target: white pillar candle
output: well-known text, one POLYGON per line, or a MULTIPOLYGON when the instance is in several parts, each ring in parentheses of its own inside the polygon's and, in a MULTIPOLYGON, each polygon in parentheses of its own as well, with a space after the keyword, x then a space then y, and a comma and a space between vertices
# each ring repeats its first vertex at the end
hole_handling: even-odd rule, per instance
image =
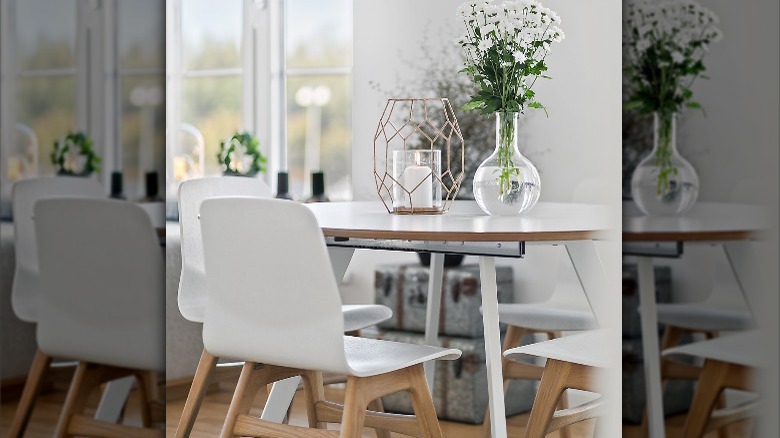
POLYGON ((432 191, 432 179, 431 168, 426 166, 419 166, 413 165, 406 167, 403 173, 403 185, 405 189, 411 192, 411 207, 416 208, 433 208, 432 191))

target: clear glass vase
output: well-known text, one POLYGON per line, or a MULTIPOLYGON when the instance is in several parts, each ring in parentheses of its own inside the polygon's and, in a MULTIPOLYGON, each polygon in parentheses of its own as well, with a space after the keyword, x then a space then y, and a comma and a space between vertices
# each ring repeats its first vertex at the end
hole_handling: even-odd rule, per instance
POLYGON ((697 173, 691 164, 679 154, 676 144, 676 114, 654 113, 654 144, 652 152, 638 164, 632 176, 631 193, 634 201, 641 211, 647 215, 662 216, 668 216, 680 214, 692 206, 698 197, 699 183, 697 173))
POLYGON ((541 183, 537 168, 518 151, 518 123, 520 113, 512 113, 496 112, 496 149, 487 159, 482 162, 476 171, 473 182, 473 191, 475 199, 482 210, 491 215, 518 215, 532 208, 536 203, 540 195, 541 183))

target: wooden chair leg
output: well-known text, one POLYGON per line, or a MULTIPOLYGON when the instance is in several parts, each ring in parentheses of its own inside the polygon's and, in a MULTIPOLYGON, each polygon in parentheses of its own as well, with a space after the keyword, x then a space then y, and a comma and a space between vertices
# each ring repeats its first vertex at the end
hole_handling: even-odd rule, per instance
POLYGON ((218 358, 207 352, 204 348, 196 370, 192 385, 185 402, 184 408, 175 433, 175 438, 182 438, 189 437, 195 422, 196 417, 210 382, 210 378, 216 366, 218 358))
POLYGON ((150 428, 153 422, 151 409, 152 405, 152 397, 147 380, 142 377, 140 373, 136 377, 137 388, 139 395, 139 400, 142 423, 144 428, 150 428))
POLYGON ((525 428, 524 438, 541 438, 545 436, 549 425, 559 401, 560 396, 565 388, 565 384, 571 371, 572 365, 571 363, 556 360, 552 359, 548 359, 534 402, 526 429, 525 428))
POLYGON ((411 395, 413 404, 414 412, 424 438, 442 438, 442 434, 432 398, 422 364, 411 367, 407 370, 410 386, 409 391, 411 395))
POLYGON ((349 376, 347 382, 342 421, 341 438, 360 438, 362 434, 366 411, 369 400, 366 400, 365 393, 365 380, 357 377, 349 376))
POLYGON ((234 431, 239 415, 248 414, 255 397, 262 384, 268 383, 268 375, 265 365, 250 362, 245 362, 233 396, 221 434, 221 438, 231 438, 235 436, 234 431))
POLYGON ((69 424, 73 416, 79 414, 83 411, 88 398, 91 392, 100 385, 103 367, 90 364, 86 362, 79 362, 75 372, 63 406, 60 415, 54 435, 56 438, 63 438, 71 436, 68 431, 69 424))
POLYGON ((730 369, 730 364, 723 362, 707 360, 704 365, 699 381, 684 428, 683 436, 686 438, 698 438, 703 435, 712 410, 725 385, 730 369))
MULTIPOLYGON (((368 404, 368 410, 376 412, 384 412, 383 404, 382 403, 381 398, 377 398, 373 400, 368 404)), ((375 429, 375 432, 378 438, 391 438, 391 434, 389 431, 381 429, 375 429)))
POLYGON ((327 429, 327 424, 324 422, 318 421, 316 410, 316 404, 319 402, 324 400, 324 392, 323 377, 321 372, 307 371, 303 373, 302 377, 306 399, 306 408, 309 427, 319 429, 327 429))
POLYGON ((30 368, 20 400, 12 421, 8 436, 12 438, 19 438, 23 436, 28 423, 46 371, 50 366, 52 358, 41 351, 37 350, 30 368))

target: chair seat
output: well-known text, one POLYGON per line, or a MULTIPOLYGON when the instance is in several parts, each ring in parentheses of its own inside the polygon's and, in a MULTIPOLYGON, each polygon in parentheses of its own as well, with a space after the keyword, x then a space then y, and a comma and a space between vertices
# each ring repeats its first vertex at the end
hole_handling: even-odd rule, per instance
POLYGON ((713 360, 752 367, 760 367, 762 363, 767 363, 768 359, 762 360, 763 356, 762 351, 766 351, 767 339, 771 338, 758 331, 748 331, 735 334, 727 335, 710 340, 695 342, 667 349, 661 353, 665 356, 687 356, 713 360))
POLYGON ((344 336, 345 355, 352 375, 359 377, 370 377, 398 370, 433 360, 455 360, 461 356, 461 350, 421 345, 417 345, 372 339, 344 336))
POLYGON ((747 310, 739 309, 729 309, 703 305, 699 303, 686 304, 676 303, 657 304, 658 322, 687 329, 706 331, 722 331, 745 330, 753 327, 753 320, 751 315, 747 310))
MULTIPOLYGON (((392 317, 392 311, 389 307, 381 305, 342 305, 342 310, 344 317, 344 328, 345 332, 356 331, 370 326, 375 325, 392 317)), ((198 299, 192 299, 186 304, 179 303, 180 312, 190 321, 202 322, 205 318, 205 296, 198 299)))
POLYGON ((393 313, 389 307, 381 305, 375 305, 342 305, 342 310, 344 317, 344 330, 347 332, 358 330, 377 324, 392 317, 393 313))
POLYGON ((610 358, 605 346, 609 345, 612 338, 607 330, 594 330, 572 335, 510 349, 504 352, 504 356, 510 359, 518 355, 527 355, 580 364, 593 367, 606 368, 610 362, 610 358))
POLYGON ((594 329, 598 327, 596 319, 589 311, 557 308, 538 304, 498 304, 499 322, 515 326, 539 330, 560 331, 572 331, 594 329))

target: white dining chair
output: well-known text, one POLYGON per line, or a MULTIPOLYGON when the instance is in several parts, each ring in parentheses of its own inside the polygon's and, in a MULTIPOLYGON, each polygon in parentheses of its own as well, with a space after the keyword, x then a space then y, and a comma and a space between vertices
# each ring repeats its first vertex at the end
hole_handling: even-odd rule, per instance
MULTIPOLYGON (((259 198, 272 198, 271 189, 263 182, 255 178, 222 176, 196 179, 185 181, 180 185, 178 198, 181 233, 182 268, 178 293, 178 306, 183 317, 192 322, 203 323, 206 310, 206 290, 203 245, 199 217, 199 209, 205 199, 216 197, 235 196, 243 196, 259 198)), ((176 433, 176 438, 189 436, 196 419, 199 408, 211 380, 219 358, 204 348, 202 352, 176 433)), ((342 306, 345 330, 351 332, 373 325, 390 318, 393 312, 387 306, 373 305, 348 305, 342 306)), ((246 229, 247 234, 253 233, 255 229, 246 229)))
MULTIPOLYGON (((503 352, 519 345, 525 335, 546 335, 549 340, 560 338, 562 331, 579 331, 597 329, 598 325, 572 267, 567 253, 562 248, 558 260, 557 278, 553 291, 546 301, 531 303, 502 303, 498 304, 499 321, 508 327, 502 348, 503 352)), ((512 379, 540 380, 544 370, 543 366, 520 361, 509 361, 505 358, 501 360, 505 394, 512 379)), ((574 202, 602 202, 603 194, 607 184, 602 178, 589 178, 578 184, 573 195, 574 202)), ((490 438, 489 406, 486 411, 482 434, 484 438, 490 438)), ((564 392, 560 399, 562 409, 567 407, 567 396, 564 392)), ((562 438, 571 436, 566 428, 559 431, 562 438)))
POLYGON ((164 405, 157 395, 157 373, 165 373, 165 265, 158 237, 147 214, 133 203, 106 199, 59 198, 39 200, 34 209, 40 272, 40 290, 39 315, 36 334, 40 350, 48 355, 76 360, 78 364, 61 412, 54 436, 164 436, 164 430, 152 428, 153 421, 164 421, 164 405), (105 422, 86 416, 84 410, 89 396, 105 382, 124 376, 135 376, 142 404, 142 427, 105 422))
POLYGON ((562 431, 572 424, 604 415, 604 405, 601 396, 595 399, 575 407, 556 410, 556 406, 560 405, 561 398, 567 389, 574 389, 602 394, 600 380, 604 379, 609 365, 609 359, 604 346, 610 342, 610 332, 606 330, 592 330, 567 336, 514 348, 504 352, 505 359, 516 360, 524 356, 530 356, 546 359, 544 370, 523 437, 528 438, 541 438, 557 430, 562 431))
POLYGON ((205 348, 216 355, 237 358, 246 361, 231 403, 221 436, 307 436, 360 437, 365 426, 422 437, 442 437, 422 365, 431 359, 454 360, 461 356, 460 350, 382 341, 344 335, 344 322, 339 291, 331 266, 322 231, 311 211, 303 205, 277 199, 222 198, 205 200, 200 209, 207 285, 207 298, 203 337, 205 348), (258 390, 268 383, 296 375, 304 377, 309 425, 312 430, 269 422, 249 415, 249 410, 258 390), (368 404, 376 398, 400 391, 410 391, 417 417, 401 416, 366 411, 368 404), (323 400, 321 371, 348 375, 344 407, 323 400), (323 431, 326 422, 342 422, 342 431, 323 431))
MULTIPOLYGON (((84 197, 101 198, 105 197, 104 189, 95 179, 80 177, 42 177, 17 181, 12 188, 12 199, 14 234, 15 268, 12 290, 11 301, 13 311, 20 320, 31 323, 37 323, 39 319, 40 303, 40 286, 39 263, 34 220, 34 206, 40 199, 62 197, 84 197)), ((23 436, 32 411, 34 403, 47 372, 52 364, 52 357, 37 349, 20 398, 19 403, 9 430, 9 437, 23 436)))
POLYGON ((761 350, 767 338, 757 331, 747 331, 736 334, 728 335, 709 340, 695 342, 671 348, 662 352, 665 357, 686 357, 704 360, 699 377, 699 381, 683 429, 683 438, 698 438, 716 429, 720 434, 725 426, 757 416, 760 406, 760 400, 756 397, 748 397, 736 406, 716 408, 723 395, 725 388, 751 392, 755 386, 752 377, 756 369, 762 367, 761 350))

